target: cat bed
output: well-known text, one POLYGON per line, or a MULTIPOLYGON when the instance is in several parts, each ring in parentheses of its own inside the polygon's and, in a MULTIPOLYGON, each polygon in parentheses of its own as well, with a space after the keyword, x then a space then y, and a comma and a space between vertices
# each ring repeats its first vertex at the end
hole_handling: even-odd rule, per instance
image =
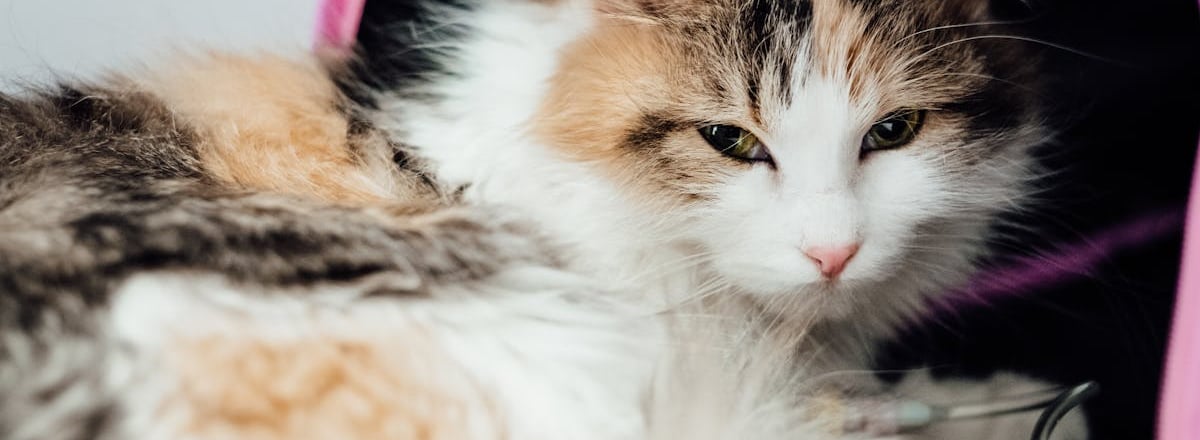
MULTIPOLYGON (((1157 439, 1162 440, 1200 440, 1200 175, 1193 177, 1192 197, 1185 220, 1184 251, 1160 400, 1157 439)), ((1085 245, 1061 247, 1051 254, 1057 264, 1051 265, 1042 264, 1045 260, 1018 262, 1011 267, 985 272, 957 295, 951 295, 940 305, 946 309, 978 306, 1000 296, 1015 295, 1031 290, 1029 286, 1045 286, 1082 273, 1115 250, 1135 246, 1167 234, 1176 224, 1178 212, 1151 214, 1088 238, 1085 245)), ((316 50, 346 53, 352 50, 366 0, 322 0, 318 14, 314 44, 316 50)))

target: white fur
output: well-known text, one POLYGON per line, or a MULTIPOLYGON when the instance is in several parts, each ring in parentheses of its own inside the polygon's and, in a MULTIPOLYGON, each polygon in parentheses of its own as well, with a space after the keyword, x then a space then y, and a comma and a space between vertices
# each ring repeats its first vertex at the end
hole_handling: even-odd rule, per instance
POLYGON ((122 390, 118 401, 126 411, 119 432, 141 439, 203 438, 185 428, 192 408, 172 400, 179 378, 174 376, 161 358, 178 340, 217 335, 243 340, 277 342, 336 339, 369 342, 380 352, 416 357, 408 343, 416 327, 455 362, 436 368, 443 373, 415 379, 463 396, 472 439, 656 439, 831 438, 825 422, 810 420, 798 404, 801 394, 782 391, 799 389, 775 360, 788 351, 773 347, 758 358, 731 356, 729 332, 715 330, 715 320, 682 332, 667 330, 680 322, 609 300, 585 278, 551 269, 528 267, 508 270, 483 282, 440 288, 427 298, 366 298, 363 294, 391 281, 385 276, 343 285, 267 290, 239 285, 215 275, 164 272, 134 276, 116 292, 109 328, 113 339, 124 346, 131 362, 111 364, 110 387, 122 390), (484 416, 492 408, 499 409, 503 417, 496 422, 484 416), (464 382, 457 373, 463 371, 471 380, 464 382))
MULTIPOLYGON (((634 278, 646 271, 636 262, 653 235, 641 235, 635 214, 621 196, 584 164, 569 163, 554 156, 543 146, 534 144, 525 132, 529 120, 541 104, 548 80, 555 71, 558 50, 588 31, 593 21, 590 1, 570 0, 561 5, 500 1, 483 2, 483 10, 466 16, 454 16, 446 20, 467 21, 474 30, 458 56, 448 62, 455 63, 460 76, 433 84, 431 92, 446 96, 435 104, 386 99, 379 123, 413 144, 423 146, 422 153, 436 165, 436 175, 452 186, 470 184, 466 196, 472 201, 518 207, 550 229, 550 234, 588 258, 596 273, 621 274, 615 281, 634 278)), ((673 258, 655 251, 654 263, 673 258)))
MULTIPOLYGON (((219 334, 246 340, 281 341, 334 338, 369 341, 381 351, 414 355, 405 343, 415 326, 428 331, 436 347, 444 349, 457 364, 444 366, 447 378, 427 377, 418 380, 445 384, 449 388, 466 386, 447 382, 457 377, 450 373, 462 368, 487 395, 473 396, 475 405, 486 405, 489 399, 506 414, 498 427, 478 418, 472 438, 616 439, 637 438, 646 423, 637 405, 662 340, 650 323, 625 316, 621 311, 575 296, 589 290, 578 278, 544 269, 513 270, 482 284, 442 289, 431 298, 369 299, 362 297, 379 279, 341 286, 331 285, 304 291, 271 291, 242 287, 213 275, 151 274, 135 276, 117 294, 113 309, 113 328, 116 338, 151 358, 182 338, 219 334)), ((186 419, 185 414, 167 413, 133 422, 141 438, 180 438, 182 429, 171 422, 186 419)), ((149 408, 171 408, 169 379, 160 374, 157 392, 145 389, 129 396, 133 414, 147 414, 149 408)), ((475 406, 471 413, 487 414, 486 406, 475 406)))

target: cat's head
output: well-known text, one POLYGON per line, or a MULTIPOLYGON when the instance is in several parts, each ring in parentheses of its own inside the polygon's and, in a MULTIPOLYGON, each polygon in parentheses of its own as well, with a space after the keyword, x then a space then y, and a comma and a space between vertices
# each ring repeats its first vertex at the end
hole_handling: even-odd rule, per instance
POLYGON ((1034 59, 1017 40, 994 22, 988 2, 969 0, 600 0, 598 24, 585 37, 566 48, 532 129, 538 138, 573 160, 590 164, 641 209, 669 240, 694 247, 721 278, 746 291, 769 298, 794 297, 831 304, 841 315, 894 294, 887 287, 933 289, 963 279, 995 215, 1019 198, 1028 169, 1028 148, 1045 137, 1039 119, 1034 59))

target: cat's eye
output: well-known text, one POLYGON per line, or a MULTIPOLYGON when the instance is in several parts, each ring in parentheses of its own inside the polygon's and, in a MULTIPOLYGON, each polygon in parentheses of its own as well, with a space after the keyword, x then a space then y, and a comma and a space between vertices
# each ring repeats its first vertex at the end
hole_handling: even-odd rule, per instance
POLYGON ((772 161, 769 152, 756 136, 747 130, 736 126, 728 125, 712 125, 700 128, 700 135, 716 150, 728 156, 749 161, 772 161))
POLYGON ((905 110, 894 114, 874 124, 867 132, 862 141, 862 152, 866 153, 871 151, 898 148, 912 142, 924 122, 925 116, 925 110, 905 110))

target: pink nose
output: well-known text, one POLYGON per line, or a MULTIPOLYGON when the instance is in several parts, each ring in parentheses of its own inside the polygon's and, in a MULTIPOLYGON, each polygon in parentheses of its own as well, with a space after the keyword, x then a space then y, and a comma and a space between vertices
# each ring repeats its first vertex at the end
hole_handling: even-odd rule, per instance
POLYGON ((823 276, 830 278, 835 278, 844 270, 849 261, 855 254, 859 248, 859 244, 855 243, 853 244, 838 246, 819 246, 808 248, 803 253, 817 264, 823 276))

